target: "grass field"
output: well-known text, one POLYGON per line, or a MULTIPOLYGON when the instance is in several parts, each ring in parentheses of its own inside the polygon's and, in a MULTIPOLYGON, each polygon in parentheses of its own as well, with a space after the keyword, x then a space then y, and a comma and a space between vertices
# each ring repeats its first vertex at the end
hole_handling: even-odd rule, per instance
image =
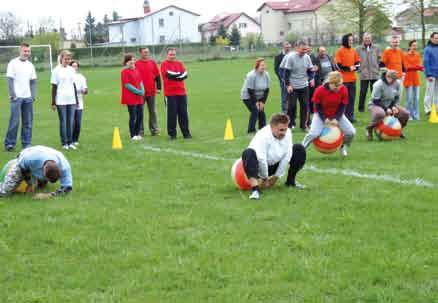
MULTIPOLYGON (((410 123, 406 131, 407 140, 388 143, 366 142, 364 132, 367 114, 359 114, 358 135, 346 160, 337 155, 325 156, 309 148, 307 169, 298 176, 299 181, 309 187, 304 191, 289 190, 280 184, 270 191, 264 192, 262 200, 255 203, 248 200, 247 193, 236 191, 229 177, 230 166, 250 140, 246 133, 248 113, 239 99, 239 93, 244 76, 252 66, 252 59, 189 64, 189 107, 193 140, 170 142, 165 134, 165 108, 159 96, 161 137, 147 137, 140 143, 129 142, 127 110, 119 105, 119 69, 84 70, 91 92, 86 101, 80 150, 65 152, 73 167, 74 191, 70 196, 38 203, 23 195, 0 200, 0 303, 103 302, 346 302, 438 302, 438 171, 437 166, 438 126, 423 122, 410 123), (121 128, 124 149, 116 152, 111 149, 112 132, 115 125, 121 128), (223 134, 226 118, 232 118, 236 140, 224 143, 223 134), (376 179, 376 174, 396 179, 387 181, 376 179), (429 187, 414 183, 417 178, 429 183, 429 187), (356 172, 369 177, 351 176, 356 172)), ((33 143, 60 148, 57 115, 50 110, 48 74, 39 74, 39 96, 36 105, 33 143)), ((5 81, 0 81, 0 133, 4 137, 9 113, 5 81)), ((279 93, 275 80, 267 111, 273 113, 279 110, 279 93)), ((16 154, 1 151, 0 162, 4 163, 16 154)), ((302 141, 303 133, 298 131, 294 135, 294 142, 302 141)))

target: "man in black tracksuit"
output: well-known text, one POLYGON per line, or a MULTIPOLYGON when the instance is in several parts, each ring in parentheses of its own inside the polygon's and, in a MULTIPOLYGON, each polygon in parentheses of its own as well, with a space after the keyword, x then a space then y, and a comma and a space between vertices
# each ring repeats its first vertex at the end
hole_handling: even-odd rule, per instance
POLYGON ((280 66, 280 65, 284 58, 291 50, 291 44, 287 41, 283 43, 283 49, 281 53, 276 56, 274 62, 274 66, 275 72, 279 80, 281 92, 281 109, 283 113, 287 113, 287 97, 288 95, 284 80, 282 80, 282 72, 280 66))

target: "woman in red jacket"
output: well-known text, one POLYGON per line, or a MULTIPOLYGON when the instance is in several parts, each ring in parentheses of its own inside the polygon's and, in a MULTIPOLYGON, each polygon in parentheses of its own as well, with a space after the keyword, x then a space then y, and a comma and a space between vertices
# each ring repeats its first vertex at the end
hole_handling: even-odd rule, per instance
POLYGON ((139 73, 135 68, 135 55, 130 53, 125 55, 123 63, 125 67, 121 73, 122 90, 121 99, 121 104, 127 105, 129 114, 129 126, 131 139, 135 141, 141 140, 140 131, 141 126, 143 123, 143 112, 144 102, 143 98, 144 92, 144 87, 139 73))

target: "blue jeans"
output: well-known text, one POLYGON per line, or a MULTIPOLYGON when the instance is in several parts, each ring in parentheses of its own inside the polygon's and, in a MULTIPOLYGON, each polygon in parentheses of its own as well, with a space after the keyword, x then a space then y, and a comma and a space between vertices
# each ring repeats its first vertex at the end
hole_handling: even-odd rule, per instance
POLYGON ((19 98, 14 101, 10 101, 10 112, 11 112, 8 129, 4 143, 5 146, 15 146, 16 144, 18 130, 20 122, 20 115, 22 122, 21 137, 21 141, 23 148, 31 145, 32 134, 33 112, 33 102, 31 98, 25 99, 19 98))
POLYGON ((287 113, 288 103, 288 94, 286 86, 284 82, 285 81, 280 80, 281 99, 281 110, 283 113, 287 113))
POLYGON ((83 110, 80 110, 76 109, 75 112, 74 118, 73 137, 73 142, 79 142, 79 138, 81 129, 82 116, 83 110))
POLYGON ((420 119, 419 110, 419 87, 415 86, 411 86, 413 87, 406 87, 406 108, 409 112, 412 119, 418 120, 420 119))
POLYGON ((74 119, 76 107, 76 104, 72 104, 70 105, 57 105, 57 109, 60 125, 60 129, 61 144, 64 145, 69 145, 73 143, 73 135, 74 119))
POLYGON ((131 138, 140 134, 141 125, 143 125, 144 107, 143 103, 138 105, 128 105, 129 121, 129 126, 130 134, 131 138))

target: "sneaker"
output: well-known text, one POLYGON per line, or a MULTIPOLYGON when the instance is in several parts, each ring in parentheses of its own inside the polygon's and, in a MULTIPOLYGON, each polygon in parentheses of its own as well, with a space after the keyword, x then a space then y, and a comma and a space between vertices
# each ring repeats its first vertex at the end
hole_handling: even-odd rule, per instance
POLYGON ((348 156, 347 147, 346 145, 342 145, 341 149, 340 150, 340 151, 342 157, 346 157, 348 156))
POLYGON ((250 200, 259 200, 260 198, 260 192, 257 190, 253 190, 250 196, 249 197, 250 200))
POLYGON ((69 145, 63 145, 62 148, 66 150, 69 150, 69 145))
POLYGON ((143 136, 139 135, 137 137, 137 141, 139 141, 143 140, 143 136))
POLYGON ((287 187, 292 187, 298 190, 302 190, 306 189, 306 186, 297 182, 286 182, 285 185, 287 187))
POLYGON ((68 146, 70 148, 68 149, 77 150, 77 147, 75 145, 71 144, 68 146))
POLYGON ((138 136, 134 136, 130 139, 133 141, 138 141, 138 136))
POLYGON ((12 145, 7 145, 6 147, 5 145, 5 150, 8 152, 12 152, 14 150, 14 146, 12 145))
POLYGON ((77 146, 75 147, 79 146, 79 142, 73 142, 72 145, 77 146))
POLYGON ((192 135, 190 134, 186 135, 185 134, 184 139, 192 139, 192 135))

